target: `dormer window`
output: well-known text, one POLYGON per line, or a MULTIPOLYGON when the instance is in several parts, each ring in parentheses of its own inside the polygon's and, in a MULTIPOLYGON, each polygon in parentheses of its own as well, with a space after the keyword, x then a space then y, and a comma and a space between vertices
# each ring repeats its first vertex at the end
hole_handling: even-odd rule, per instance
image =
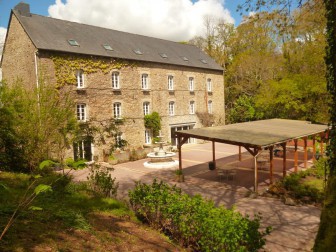
POLYGON ((78 88, 84 88, 84 71, 80 69, 76 71, 77 87, 78 88))
POLYGON ((119 72, 112 72, 112 88, 115 89, 120 89, 119 74, 119 72))
POLYGON ((140 55, 142 55, 143 54, 141 50, 139 49, 135 49, 133 50, 135 54, 140 55))
POLYGON ((183 56, 182 59, 187 62, 190 60, 187 58, 188 57, 183 56))
POLYGON ((72 39, 69 39, 68 42, 71 46, 79 46, 79 44, 76 40, 72 39))
POLYGON ((207 61, 204 59, 200 59, 200 60, 203 64, 207 64, 207 61))
POLYGON ((171 75, 169 75, 168 78, 168 90, 172 91, 173 89, 174 91, 174 77, 171 75))
POLYGON ((167 54, 163 53, 159 53, 162 58, 167 59, 168 58, 167 54))
POLYGON ((105 44, 103 45, 104 49, 105 49, 109 51, 113 51, 113 49, 109 44, 105 44))

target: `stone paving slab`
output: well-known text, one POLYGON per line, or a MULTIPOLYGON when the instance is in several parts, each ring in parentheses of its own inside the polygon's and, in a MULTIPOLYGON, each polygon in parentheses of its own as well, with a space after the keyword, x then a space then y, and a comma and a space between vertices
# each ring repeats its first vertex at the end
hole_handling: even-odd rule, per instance
MULTIPOLYGON (((176 184, 185 192, 192 195, 199 194, 208 199, 212 199, 218 205, 223 205, 227 207, 235 206, 237 210, 244 214, 251 216, 260 212, 263 218, 261 223, 263 227, 272 226, 273 230, 267 239, 265 251, 283 252, 284 251, 311 251, 318 228, 320 217, 320 209, 312 205, 298 206, 287 206, 277 199, 263 197, 253 198, 247 197, 253 188, 253 182, 251 185, 248 181, 253 179, 249 173, 245 171, 237 174, 237 178, 231 181, 218 181, 214 172, 208 170, 207 162, 212 161, 212 154, 211 143, 183 146, 182 157, 185 179, 185 183, 178 183, 174 182, 174 169, 162 169, 144 168, 143 164, 147 159, 115 165, 112 174, 116 178, 119 183, 119 188, 118 193, 121 198, 127 197, 128 190, 134 187, 135 181, 141 180, 143 182, 151 183, 154 178, 164 181, 172 185, 176 184), (209 179, 209 172, 211 175, 209 179)), ((227 162, 237 160, 238 147, 234 146, 216 143, 216 158, 222 162, 227 162)), ((86 179, 89 172, 87 168, 83 170, 73 172, 74 180, 81 181, 86 179)), ((261 190, 268 185, 267 176, 259 176, 261 190)), ((248 153, 243 153, 244 157, 249 158, 248 153)), ((250 173, 253 174, 252 168, 250 173)))

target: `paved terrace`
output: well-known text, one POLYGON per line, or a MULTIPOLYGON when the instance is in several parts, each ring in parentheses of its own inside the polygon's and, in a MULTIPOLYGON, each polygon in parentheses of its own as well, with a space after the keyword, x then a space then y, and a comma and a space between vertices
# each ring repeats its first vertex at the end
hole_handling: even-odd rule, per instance
MULTIPOLYGON (((177 183, 187 194, 200 194, 209 199, 213 200, 219 205, 224 205, 228 207, 235 206, 240 213, 252 215, 255 213, 261 213, 263 217, 262 222, 263 227, 270 225, 274 228, 271 235, 267 237, 267 242, 265 247, 265 251, 311 251, 316 233, 318 229, 320 214, 320 209, 312 205, 300 206, 289 206, 285 205, 278 199, 262 197, 254 198, 246 197, 253 190, 254 182, 253 157, 247 152, 243 152, 242 161, 238 161, 238 147, 224 144, 216 143, 216 150, 217 166, 228 165, 236 167, 237 173, 233 180, 223 180, 219 181, 216 171, 209 171, 207 162, 212 161, 212 143, 205 144, 191 145, 183 145, 183 169, 185 176, 185 183, 177 183)), ((174 184, 174 169, 167 170, 144 168, 143 163, 147 160, 140 160, 116 165, 113 174, 119 182, 119 197, 127 197, 127 191, 134 187, 134 182, 139 180, 150 183, 155 178, 174 184)), ((259 193, 266 189, 269 183, 269 172, 261 169, 258 172, 259 193)), ((280 178, 282 175, 282 158, 274 158, 274 178, 280 178)), ((293 171, 294 160, 292 151, 288 151, 287 166, 287 172, 289 173, 293 171)), ((75 180, 86 180, 88 173, 88 169, 74 172, 75 180)), ((303 153, 299 154, 299 168, 303 166, 303 153)))

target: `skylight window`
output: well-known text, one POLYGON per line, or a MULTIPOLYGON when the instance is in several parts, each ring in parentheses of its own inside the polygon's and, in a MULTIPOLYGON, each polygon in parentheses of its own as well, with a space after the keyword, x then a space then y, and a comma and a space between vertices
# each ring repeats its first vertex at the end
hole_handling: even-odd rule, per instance
POLYGON ((207 64, 207 61, 204 59, 200 59, 201 62, 205 64, 207 64))
POLYGON ((113 48, 108 44, 103 44, 103 46, 106 50, 111 51, 113 51, 113 48))
POLYGON ((68 42, 71 46, 79 46, 79 44, 76 40, 72 39, 69 39, 68 42))
POLYGON ((189 61, 190 60, 186 57, 184 56, 181 58, 185 61, 189 61))
POLYGON ((142 55, 143 54, 140 49, 137 49, 133 50, 134 52, 135 53, 138 55, 142 55))
POLYGON ((160 56, 165 59, 168 58, 167 54, 163 53, 160 53, 160 56))

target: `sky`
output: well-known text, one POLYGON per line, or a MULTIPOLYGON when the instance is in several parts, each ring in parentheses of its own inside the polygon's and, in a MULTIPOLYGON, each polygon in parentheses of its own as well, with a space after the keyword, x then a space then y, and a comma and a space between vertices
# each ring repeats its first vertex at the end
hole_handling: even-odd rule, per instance
MULTIPOLYGON (((244 0, 94 0, 26 0, 22 2, 29 3, 31 13, 62 19, 104 27, 117 30, 160 38, 175 41, 187 41, 195 36, 204 34, 204 16, 212 16, 216 19, 222 19, 228 22, 237 25, 241 22, 241 16, 236 11, 238 4, 244 2, 244 0)), ((11 9, 21 0, 0 0, 0 44, 3 42, 6 32, 11 9)))

